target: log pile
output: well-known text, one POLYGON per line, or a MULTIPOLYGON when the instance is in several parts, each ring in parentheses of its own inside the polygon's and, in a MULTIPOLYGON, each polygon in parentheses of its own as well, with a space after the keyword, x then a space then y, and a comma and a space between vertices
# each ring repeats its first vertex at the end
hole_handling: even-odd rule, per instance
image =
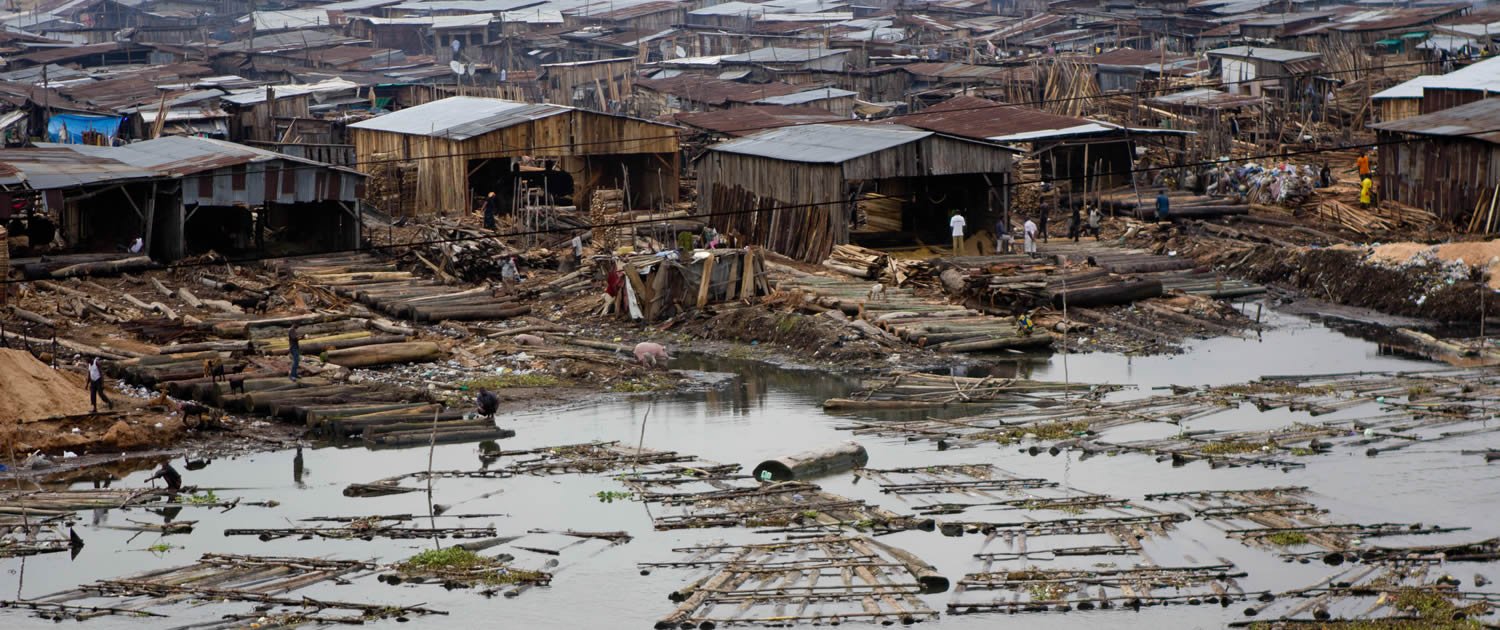
POLYGON ((1403 226, 1424 225, 1433 225, 1437 219, 1432 213, 1413 207, 1391 202, 1383 202, 1377 206, 1366 208, 1357 207, 1332 198, 1325 198, 1312 208, 1318 218, 1333 223, 1363 236, 1368 236, 1397 229, 1403 226))
MULTIPOLYGON (((873 327, 886 334, 875 332, 870 336, 899 338, 913 344, 946 352, 980 352, 1012 349, 1048 347, 1052 341, 1050 335, 1041 332, 1028 336, 1017 333, 1015 319, 989 316, 962 306, 924 299, 908 288, 885 287, 874 295, 868 283, 807 275, 782 279, 777 286, 782 291, 800 291, 811 295, 810 301, 827 308, 839 310, 856 319, 855 323, 873 327)), ((948 278, 953 278, 956 270, 944 271, 948 278)))
POLYGON ((842 244, 835 246, 827 259, 822 262, 823 266, 857 278, 870 279, 878 278, 885 268, 888 257, 885 253, 851 244, 842 244))
POLYGON ((95 277, 116 276, 126 273, 135 273, 158 268, 162 266, 143 255, 109 253, 98 254, 76 254, 52 255, 39 257, 17 258, 11 260, 11 267, 18 270, 29 280, 58 279, 77 277, 95 277))
POLYGON ((393 317, 420 322, 483 320, 502 320, 530 313, 530 307, 520 303, 513 297, 497 298, 492 290, 483 287, 457 288, 405 271, 398 271, 389 263, 382 263, 365 254, 347 254, 280 261, 282 271, 313 285, 325 288, 340 297, 356 301, 393 317))

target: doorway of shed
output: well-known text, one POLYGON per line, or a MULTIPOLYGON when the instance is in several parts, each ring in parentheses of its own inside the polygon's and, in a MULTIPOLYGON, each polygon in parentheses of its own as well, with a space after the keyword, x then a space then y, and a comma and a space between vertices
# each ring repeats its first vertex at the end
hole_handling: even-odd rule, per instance
POLYGON ((495 193, 500 214, 506 214, 511 210, 516 191, 515 185, 514 162, 513 158, 484 158, 467 160, 466 166, 468 191, 470 200, 469 207, 464 210, 472 210, 482 206, 487 195, 491 192, 495 193))
POLYGON ((201 254, 212 251, 222 254, 243 253, 254 249, 256 233, 255 216, 249 208, 238 207, 198 206, 187 209, 183 227, 184 251, 187 255, 201 254))
POLYGON ((950 241, 950 218, 954 211, 962 212, 967 224, 966 234, 972 236, 981 231, 992 235, 995 224, 1003 215, 1007 198, 1005 189, 1006 173, 991 173, 884 179, 849 183, 848 198, 855 200, 849 219, 851 242, 875 249, 923 244, 947 248, 950 241))
POLYGON ((560 168, 573 176, 575 188, 574 201, 579 208, 588 209, 590 192, 597 189, 624 189, 628 205, 633 209, 658 209, 679 199, 678 155, 673 154, 615 154, 565 158, 560 161, 560 168))

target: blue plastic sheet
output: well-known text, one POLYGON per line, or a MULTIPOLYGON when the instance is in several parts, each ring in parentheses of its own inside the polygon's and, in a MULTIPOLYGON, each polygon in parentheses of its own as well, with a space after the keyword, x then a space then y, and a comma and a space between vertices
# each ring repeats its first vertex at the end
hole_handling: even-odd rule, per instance
POLYGON ((48 121, 48 139, 52 142, 79 144, 98 144, 92 139, 101 136, 112 142, 118 135, 124 117, 77 114, 53 114, 48 121))

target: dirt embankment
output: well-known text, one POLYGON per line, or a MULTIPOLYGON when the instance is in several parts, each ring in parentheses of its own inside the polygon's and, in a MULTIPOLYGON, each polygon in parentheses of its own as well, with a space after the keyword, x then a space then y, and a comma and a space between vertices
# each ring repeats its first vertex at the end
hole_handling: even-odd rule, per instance
POLYGON ((1412 261, 1399 265, 1379 264, 1368 260, 1364 250, 1348 248, 1293 250, 1263 244, 1227 265, 1226 271, 1263 283, 1292 286, 1312 297, 1338 303, 1368 308, 1391 314, 1431 319, 1446 322, 1473 322, 1481 319, 1481 295, 1490 291, 1478 270, 1456 273, 1454 267, 1438 261, 1412 261))
POLYGON ((771 354, 784 354, 802 365, 830 362, 846 366, 881 365, 892 354, 890 349, 875 343, 824 316, 757 306, 723 310, 706 319, 696 320, 679 328, 678 331, 702 339, 755 344, 771 354))

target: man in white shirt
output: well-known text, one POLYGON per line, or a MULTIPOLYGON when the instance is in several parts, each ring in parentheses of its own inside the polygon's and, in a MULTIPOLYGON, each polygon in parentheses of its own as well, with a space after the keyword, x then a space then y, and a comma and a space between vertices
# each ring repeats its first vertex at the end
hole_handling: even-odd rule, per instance
POLYGON ((960 212, 955 211, 950 220, 950 224, 952 236, 952 243, 954 256, 961 255, 964 239, 964 232, 966 225, 966 220, 960 212))
POLYGON ((101 370, 98 364, 98 359, 95 357, 88 367, 88 387, 90 394, 90 401, 94 413, 98 412, 98 402, 102 400, 111 410, 114 406, 112 402, 106 395, 101 370))
POLYGON ((139 237, 133 241, 129 248, 129 253, 140 253, 143 248, 143 239, 139 237))
POLYGON ((1028 218, 1023 225, 1024 243, 1024 250, 1026 254, 1032 257, 1037 257, 1037 248, 1036 241, 1038 233, 1038 227, 1032 218, 1028 218))

